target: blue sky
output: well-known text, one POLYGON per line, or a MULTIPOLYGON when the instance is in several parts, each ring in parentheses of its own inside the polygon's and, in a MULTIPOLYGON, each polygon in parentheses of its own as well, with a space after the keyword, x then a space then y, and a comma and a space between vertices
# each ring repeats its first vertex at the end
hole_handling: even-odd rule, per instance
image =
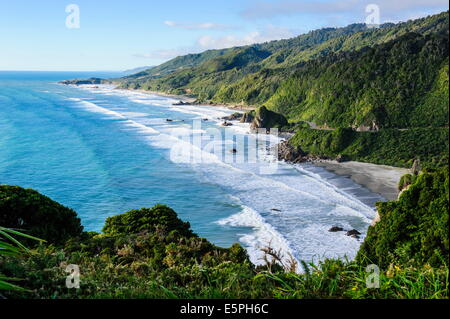
POLYGON ((0 0, 0 38, 2 42, 0 53, 0 70, 123 70, 140 66, 155 65, 179 55, 207 50, 291 37, 317 28, 344 26, 351 23, 365 21, 367 4, 373 3, 379 5, 381 23, 391 21, 396 22, 420 17, 448 10, 448 0, 314 0, 229 0, 225 1, 187 0, 144 1, 140 0, 117 1, 111 0, 38 0, 0 0), (80 11, 79 28, 67 28, 66 20, 70 13, 66 13, 66 6, 76 4, 80 11))

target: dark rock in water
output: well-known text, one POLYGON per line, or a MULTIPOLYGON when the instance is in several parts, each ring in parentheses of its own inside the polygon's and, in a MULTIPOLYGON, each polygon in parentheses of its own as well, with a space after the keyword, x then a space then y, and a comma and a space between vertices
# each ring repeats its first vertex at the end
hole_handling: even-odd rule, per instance
POLYGON ((354 234, 355 235, 351 235, 351 237, 356 239, 360 239, 360 237, 358 235, 354 234))
POLYGON ((166 122, 173 122, 173 120, 171 119, 166 119, 166 122))
POLYGON ((339 232, 344 230, 343 228, 336 226, 334 226, 330 228, 329 231, 330 232, 339 232))
POLYGON ((290 144, 289 141, 285 141, 279 144, 278 145, 278 159, 280 160, 284 160, 290 162, 295 163, 306 162, 306 157, 305 159, 306 154, 302 151, 300 147, 295 147, 290 144))
POLYGON ((264 106, 262 106, 255 110, 255 116, 252 122, 251 126, 251 130, 256 130, 260 128, 264 128, 268 129, 273 128, 280 128, 284 126, 289 125, 287 119, 282 115, 269 110, 264 106))
POLYGON ((345 234, 348 236, 350 236, 356 238, 355 236, 357 236, 361 235, 361 233, 355 229, 349 231, 345 234))
POLYGON ((272 211, 281 212, 281 210, 274 208, 271 209, 272 211))
POLYGON ((240 121, 242 123, 253 123, 251 122, 255 119, 254 118, 255 111, 250 111, 248 112, 243 114, 240 121))
POLYGON ((241 120, 241 119, 243 115, 240 113, 234 113, 228 116, 223 117, 222 119, 226 121, 241 120))
POLYGON ((345 155, 339 154, 336 158, 335 160, 339 163, 345 162, 348 161, 348 157, 345 155))
POLYGON ((180 101, 176 103, 174 103, 171 105, 177 106, 188 105, 192 105, 192 103, 188 102, 180 101))

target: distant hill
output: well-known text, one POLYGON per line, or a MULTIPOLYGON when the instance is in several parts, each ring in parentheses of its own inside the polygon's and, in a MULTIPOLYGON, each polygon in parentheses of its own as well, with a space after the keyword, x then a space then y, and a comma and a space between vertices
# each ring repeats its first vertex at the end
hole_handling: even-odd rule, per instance
POLYGON ((123 71, 121 72, 124 73, 126 75, 130 75, 138 73, 143 71, 148 70, 154 67, 155 66, 141 66, 143 67, 139 67, 123 71))
POLYGON ((220 50, 211 50, 198 54, 192 54, 178 57, 158 66, 120 79, 120 87, 125 88, 137 88, 168 93, 193 95, 200 101, 210 101, 218 103, 241 103, 251 105, 266 105, 269 109, 283 114, 291 121, 306 120, 333 127, 368 126, 400 128, 448 125, 448 11, 436 15, 397 24, 384 24, 377 28, 369 28, 364 24, 354 24, 341 28, 327 28, 313 31, 295 38, 220 50))

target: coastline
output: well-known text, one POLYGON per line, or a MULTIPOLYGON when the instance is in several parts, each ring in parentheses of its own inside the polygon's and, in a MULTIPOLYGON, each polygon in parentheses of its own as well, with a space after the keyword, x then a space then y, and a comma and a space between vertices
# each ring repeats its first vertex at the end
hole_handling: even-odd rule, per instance
POLYGON ((349 177, 352 180, 357 184, 363 186, 371 191, 380 195, 388 201, 397 199, 399 191, 397 186, 402 175, 410 173, 410 169, 360 162, 352 161, 339 163, 336 161, 323 161, 311 163, 316 166, 321 167, 337 175, 349 177))
MULTIPOLYGON (((396 200, 398 196, 398 183, 402 175, 410 173, 409 169, 383 165, 353 161, 345 162, 339 162, 331 160, 312 161, 313 166, 321 167, 332 173, 341 176, 347 177, 354 181, 355 183, 364 187, 372 192, 380 195, 387 200, 396 200)), ((212 107, 221 107, 236 111, 242 111, 253 110, 255 107, 221 104, 195 104, 196 99, 185 95, 181 95, 169 94, 161 92, 138 89, 124 89, 116 88, 114 89, 129 91, 166 97, 194 105, 212 107)), ((281 137, 287 140, 293 134, 287 133, 281 137)))
POLYGON ((165 97, 171 98, 196 106, 205 106, 218 107, 227 108, 231 110, 240 111, 251 111, 256 109, 256 106, 241 105, 233 104, 201 103, 194 103, 198 100, 196 98, 185 95, 180 95, 164 93, 164 92, 144 90, 140 89, 129 89, 115 88, 118 90, 124 90, 133 91, 145 94, 150 94, 165 97))

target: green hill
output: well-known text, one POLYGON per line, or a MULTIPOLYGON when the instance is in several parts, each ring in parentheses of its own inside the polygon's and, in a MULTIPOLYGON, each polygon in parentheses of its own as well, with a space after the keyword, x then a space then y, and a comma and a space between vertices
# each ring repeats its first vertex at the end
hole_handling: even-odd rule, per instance
POLYGON ((198 102, 207 102, 264 106, 270 111, 284 115, 289 122, 290 130, 297 130, 297 135, 290 143, 296 147, 300 147, 309 154, 331 158, 341 155, 354 160, 407 167, 416 159, 420 158, 426 167, 441 166, 448 162, 448 143, 441 141, 448 136, 449 95, 449 16, 447 11, 438 14, 397 24, 384 24, 377 28, 369 28, 364 24, 353 24, 343 28, 327 28, 313 31, 295 38, 221 50, 207 51, 203 53, 176 58, 150 70, 119 80, 121 88, 141 89, 176 94, 186 94, 197 98, 198 102), (330 132, 310 132, 305 128, 306 122, 325 128, 350 128, 359 133, 348 134, 347 147, 337 150, 327 147, 330 132))
POLYGON ((398 128, 438 126, 448 126, 448 11, 439 14, 398 24, 385 24, 377 28, 368 29, 365 24, 353 24, 343 28, 327 28, 315 31, 290 39, 228 49, 207 51, 201 54, 178 57, 155 68, 119 80, 122 88, 133 88, 177 94, 187 94, 197 97, 199 101, 211 101, 217 103, 241 103, 251 105, 265 105, 270 109, 287 116, 290 121, 307 120, 334 127, 367 126, 398 128))

